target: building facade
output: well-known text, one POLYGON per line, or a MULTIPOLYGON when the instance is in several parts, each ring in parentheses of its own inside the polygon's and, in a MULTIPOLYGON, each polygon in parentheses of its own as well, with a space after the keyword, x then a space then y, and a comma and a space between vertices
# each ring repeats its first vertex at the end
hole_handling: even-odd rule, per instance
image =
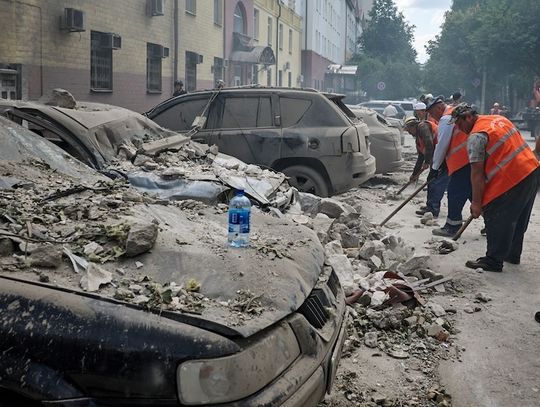
POLYGON ((63 88, 71 92, 76 99, 120 105, 138 111, 144 111, 172 95, 174 80, 182 80, 188 90, 213 87, 216 80, 223 79, 224 52, 223 19, 224 1, 166 0, 116 0, 112 2, 101 0, 24 0, 0 0, 0 20, 6 34, 0 44, 0 97, 30 99, 38 99, 55 88, 63 88))

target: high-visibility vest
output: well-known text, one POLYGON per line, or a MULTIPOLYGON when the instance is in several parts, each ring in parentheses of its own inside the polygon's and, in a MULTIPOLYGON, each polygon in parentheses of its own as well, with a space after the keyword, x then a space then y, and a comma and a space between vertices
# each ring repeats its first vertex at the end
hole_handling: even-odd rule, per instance
POLYGON ((483 206, 510 190, 540 166, 534 154, 515 126, 506 117, 495 115, 479 115, 470 133, 487 133, 488 141, 486 148, 485 177, 486 184, 482 201, 483 206))
POLYGON ((437 144, 438 140, 438 123, 435 119, 431 118, 428 118, 427 121, 431 126, 432 131, 433 135, 433 140, 434 146, 437 144))
MULTIPOLYGON (((469 162, 467 148, 467 143, 468 135, 460 130, 457 126, 454 126, 450 144, 446 156, 446 162, 449 175, 466 166, 469 162)), ((455 107, 456 106, 448 106, 443 114, 444 115, 451 115, 455 107)))
MULTIPOLYGON (((437 122, 430 121, 430 119, 429 119, 424 121, 424 122, 428 123, 431 127, 433 138, 433 146, 434 148, 437 143, 437 137, 438 127, 436 123, 437 122)), ((423 154, 424 156, 425 154, 425 144, 422 138, 420 137, 416 137, 416 147, 418 152, 423 154)))

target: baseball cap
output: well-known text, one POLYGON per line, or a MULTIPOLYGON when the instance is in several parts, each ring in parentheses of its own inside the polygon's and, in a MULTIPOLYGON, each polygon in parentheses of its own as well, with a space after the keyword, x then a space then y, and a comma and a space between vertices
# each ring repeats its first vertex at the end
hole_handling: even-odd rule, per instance
POLYGON ((422 102, 417 102, 419 103, 416 103, 413 107, 414 110, 426 110, 426 104, 422 102))
MULTIPOLYGON (((411 116, 406 119, 404 123, 405 126, 414 125, 419 123, 419 120, 415 117, 411 116)), ((417 110, 416 108, 415 110, 417 110)))
POLYGON ((430 110, 434 105, 441 103, 445 102, 444 101, 442 98, 438 97, 435 98, 429 101, 426 107, 426 110, 430 110))

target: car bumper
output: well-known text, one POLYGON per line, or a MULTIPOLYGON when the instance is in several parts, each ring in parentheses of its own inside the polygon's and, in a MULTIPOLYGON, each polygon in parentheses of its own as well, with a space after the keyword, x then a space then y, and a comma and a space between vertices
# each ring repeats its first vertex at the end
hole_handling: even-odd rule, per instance
POLYGON ((380 174, 394 171, 398 169, 403 165, 404 161, 402 157, 402 148, 398 141, 388 137, 371 137, 371 153, 376 157, 376 173, 380 174))
POLYGON ((321 160, 325 166, 329 175, 331 181, 333 193, 336 194, 343 192, 358 186, 365 182, 375 174, 376 168, 376 161, 374 156, 370 154, 366 158, 364 154, 359 152, 349 153, 339 156, 325 157, 321 160))

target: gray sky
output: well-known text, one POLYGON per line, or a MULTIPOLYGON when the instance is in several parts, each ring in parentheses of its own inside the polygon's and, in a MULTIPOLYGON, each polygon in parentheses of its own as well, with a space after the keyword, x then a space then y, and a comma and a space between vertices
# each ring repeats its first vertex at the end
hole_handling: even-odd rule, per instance
POLYGON ((415 26, 414 34, 415 38, 414 45, 417 52, 419 62, 424 63, 427 59, 425 48, 429 40, 433 39, 440 31, 440 27, 444 19, 444 15, 445 11, 449 10, 451 5, 452 0, 394 0, 399 10, 402 11, 407 21, 415 26))

